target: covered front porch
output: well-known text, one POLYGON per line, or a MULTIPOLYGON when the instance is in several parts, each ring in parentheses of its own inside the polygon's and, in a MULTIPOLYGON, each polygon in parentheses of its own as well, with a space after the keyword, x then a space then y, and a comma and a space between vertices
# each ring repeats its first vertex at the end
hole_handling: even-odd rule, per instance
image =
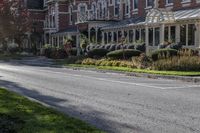
POLYGON ((116 44, 121 43, 121 39, 125 37, 126 39, 126 43, 129 44, 133 44, 135 45, 139 43, 145 43, 146 47, 147 53, 156 49, 161 45, 165 45, 175 43, 180 43, 184 46, 183 47, 195 49, 199 49, 200 47, 200 9, 198 9, 182 10, 173 12, 166 9, 159 9, 155 8, 157 9, 153 9, 148 12, 145 18, 138 18, 130 19, 125 21, 119 22, 114 25, 110 25, 106 27, 103 27, 102 30, 103 35, 102 42, 103 44, 118 43, 116 44))

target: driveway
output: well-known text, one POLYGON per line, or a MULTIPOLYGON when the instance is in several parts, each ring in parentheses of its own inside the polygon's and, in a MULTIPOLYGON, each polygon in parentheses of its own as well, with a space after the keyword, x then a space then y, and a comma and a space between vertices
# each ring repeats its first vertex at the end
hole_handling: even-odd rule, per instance
POLYGON ((70 115, 81 119, 105 131, 113 133, 200 133, 200 85, 191 83, 162 79, 154 79, 135 77, 131 77, 120 74, 106 73, 102 73, 93 71, 79 70, 75 70, 51 66, 51 61, 41 58, 29 58, 21 61, 3 62, 0 63, 0 86, 6 87, 10 90, 17 92, 30 98, 41 102, 58 110, 70 115))

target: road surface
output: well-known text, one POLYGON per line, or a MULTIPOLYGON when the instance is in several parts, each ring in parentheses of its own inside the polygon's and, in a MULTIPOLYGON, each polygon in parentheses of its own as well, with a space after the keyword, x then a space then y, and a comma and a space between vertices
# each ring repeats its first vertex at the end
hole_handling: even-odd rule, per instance
POLYGON ((39 101, 58 110, 70 115, 81 119, 107 132, 120 133, 200 133, 200 85, 185 82, 162 79, 152 79, 135 77, 131 77, 120 74, 93 72, 95 71, 75 70, 50 66, 49 67, 50 62, 45 60, 39 60, 29 58, 31 59, 12 62, 0 62, 0 86, 2 86, 26 96, 39 101))

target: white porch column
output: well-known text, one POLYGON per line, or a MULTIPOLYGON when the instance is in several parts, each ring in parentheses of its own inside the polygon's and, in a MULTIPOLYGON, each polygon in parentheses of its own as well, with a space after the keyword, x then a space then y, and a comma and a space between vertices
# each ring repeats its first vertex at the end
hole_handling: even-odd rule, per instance
POLYGON ((175 38, 176 43, 179 43, 180 41, 180 25, 176 25, 176 40, 175 38))
POLYGON ((57 46, 60 47, 60 37, 58 35, 57 40, 57 46))
POLYGON ((52 42, 51 46, 54 46, 54 38, 55 37, 51 36, 51 42, 52 42))
POLYGON ((76 44, 77 52, 77 56, 80 56, 80 50, 81 52, 80 45, 80 35, 78 33, 76 36, 76 44))
POLYGON ((109 32, 106 33, 107 37, 107 40, 106 44, 108 44, 109 40, 109 32))
POLYGON ((112 37, 111 41, 113 44, 114 40, 114 31, 112 31, 112 37))
POLYGON ((63 34, 63 46, 65 43, 65 38, 63 34))
POLYGON ((103 31, 102 34, 102 44, 105 44, 105 36, 103 31))
POLYGON ((90 30, 92 29, 88 28, 88 42, 90 45, 91 41, 91 35, 90 30))
POLYGON ((130 43, 129 40, 129 30, 125 31, 127 32, 127 38, 126 36, 127 40, 128 45, 130 43))
POLYGON ((161 24, 160 31, 160 44, 164 44, 165 40, 165 33, 164 35, 165 29, 165 24, 161 24))
POLYGON ((97 40, 98 34, 98 27, 96 27, 95 30, 95 38, 96 36, 95 41, 97 45, 97 42, 98 38, 97 40))
MULTIPOLYGON (((146 54, 150 53, 149 52, 149 29, 147 24, 145 27, 145 40, 146 50, 146 54)), ((135 40, 135 37, 134 38, 135 40)))
POLYGON ((118 29, 116 33, 117 35, 117 43, 119 43, 119 36, 118 29))
POLYGON ((133 29, 133 41, 135 44, 136 40, 136 29, 133 29))

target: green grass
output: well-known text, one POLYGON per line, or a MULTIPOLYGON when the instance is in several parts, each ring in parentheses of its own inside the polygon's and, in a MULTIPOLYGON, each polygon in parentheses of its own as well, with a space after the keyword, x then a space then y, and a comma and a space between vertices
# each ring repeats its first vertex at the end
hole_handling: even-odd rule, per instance
POLYGON ((33 102, 24 97, 21 96, 15 93, 8 91, 4 89, 0 88, 0 132, 7 133, 18 133, 16 132, 25 133, 100 133, 101 131, 81 121, 58 112, 53 110, 53 109, 45 107, 39 103, 33 102))
POLYGON ((73 67, 78 67, 89 68, 93 68, 103 70, 111 70, 124 72, 128 72, 143 73, 152 74, 165 75, 180 76, 200 76, 200 70, 199 72, 185 71, 160 71, 154 70, 140 69, 136 69, 124 67, 120 67, 106 66, 98 66, 86 65, 70 64, 66 64, 66 66, 73 67))
POLYGON ((19 60, 21 60, 23 56, 24 58, 25 56, 17 54, 0 54, 0 60, 8 61, 12 59, 19 60))

